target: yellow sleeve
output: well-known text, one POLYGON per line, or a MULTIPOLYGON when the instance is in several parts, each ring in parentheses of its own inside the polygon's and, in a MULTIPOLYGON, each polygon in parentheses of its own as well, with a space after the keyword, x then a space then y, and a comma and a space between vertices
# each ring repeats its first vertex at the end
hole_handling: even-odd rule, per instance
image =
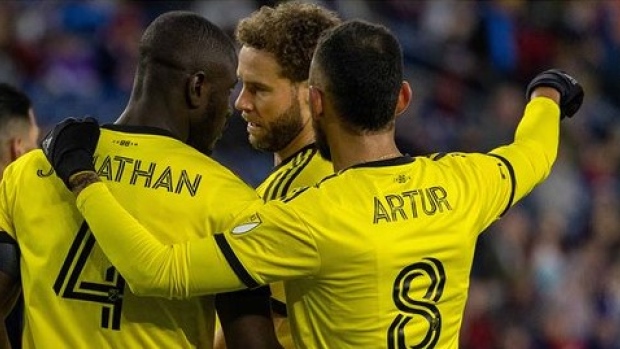
POLYGON ((547 178, 556 159, 559 142, 560 111, 558 105, 550 99, 543 97, 539 97, 531 100, 526 107, 524 115, 517 128, 514 141, 512 144, 494 149, 489 154, 497 156, 506 162, 510 169, 514 188, 512 199, 509 203, 509 207, 517 202, 530 192, 538 184, 547 178))
POLYGON ((95 183, 84 189, 77 198, 77 206, 87 222, 99 245, 110 261, 125 279, 132 292, 138 295, 161 296, 171 298, 185 298, 193 296, 237 290, 245 287, 237 277, 216 245, 212 232, 205 238, 179 244, 165 245, 153 236, 137 219, 130 215, 114 197, 104 183, 95 183))
MULTIPOLYGON (((318 244, 307 223, 312 224, 312 218, 296 206, 301 200, 286 203, 285 200, 271 200, 247 218, 238 221, 232 229, 227 229, 224 234, 218 234, 217 239, 220 247, 244 284, 250 287, 291 279, 312 277, 318 273, 321 267, 321 260, 318 244)), ((313 200, 305 198, 306 205, 313 200)))

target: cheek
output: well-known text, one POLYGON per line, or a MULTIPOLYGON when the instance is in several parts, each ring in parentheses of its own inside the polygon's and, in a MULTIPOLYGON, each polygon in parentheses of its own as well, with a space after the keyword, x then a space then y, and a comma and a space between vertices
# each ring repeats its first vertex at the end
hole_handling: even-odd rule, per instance
POLYGON ((273 96, 269 98, 265 98, 259 101, 257 98, 256 107, 256 111, 263 121, 268 122, 274 121, 281 115, 287 111, 290 106, 290 100, 282 98, 277 98, 273 96))
POLYGON ((218 119, 222 117, 227 114, 230 109, 230 99, 226 96, 218 96, 212 99, 210 103, 211 106, 209 114, 211 114, 210 117, 218 119))

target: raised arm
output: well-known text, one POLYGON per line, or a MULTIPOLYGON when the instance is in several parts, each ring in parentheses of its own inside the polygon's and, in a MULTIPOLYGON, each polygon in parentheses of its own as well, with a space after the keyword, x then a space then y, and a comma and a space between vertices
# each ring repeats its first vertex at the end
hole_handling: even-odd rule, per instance
POLYGON ((534 187, 548 176, 557 155, 559 140, 559 130, 560 120, 574 115, 580 107, 584 96, 583 89, 574 78, 561 71, 553 69, 544 72, 536 76, 529 84, 526 93, 526 97, 529 101, 523 117, 516 130, 513 144, 493 149, 490 154, 497 156, 504 160, 511 171, 515 188, 511 204, 517 202, 531 191, 534 187))

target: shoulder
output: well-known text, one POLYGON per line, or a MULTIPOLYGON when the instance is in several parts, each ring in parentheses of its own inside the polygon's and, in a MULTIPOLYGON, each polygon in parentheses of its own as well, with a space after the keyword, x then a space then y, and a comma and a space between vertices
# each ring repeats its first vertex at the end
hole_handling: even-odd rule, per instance
POLYGON ((318 182, 326 177, 330 176, 334 173, 333 166, 331 162, 324 159, 319 155, 318 152, 314 153, 309 163, 307 170, 305 171, 309 176, 313 177, 313 184, 318 182))
POLYGON ((41 149, 35 149, 21 156, 9 165, 5 170, 3 174, 3 179, 8 180, 12 180, 33 174, 43 177, 51 175, 53 170, 51 165, 43 153, 41 149))

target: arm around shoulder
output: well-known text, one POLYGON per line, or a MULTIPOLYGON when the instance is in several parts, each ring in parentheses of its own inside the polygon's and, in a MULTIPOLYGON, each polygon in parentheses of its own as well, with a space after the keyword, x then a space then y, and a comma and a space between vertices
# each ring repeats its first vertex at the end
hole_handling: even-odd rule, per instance
POLYGON ((128 212, 124 208, 115 198, 103 182, 90 184, 80 192, 77 198, 77 207, 84 217, 103 252, 124 278, 132 292, 137 295, 158 296, 169 298, 185 298, 195 296, 237 290, 245 287, 228 264, 217 246, 214 237, 209 235, 201 239, 171 245, 162 243, 140 222, 128 212))

